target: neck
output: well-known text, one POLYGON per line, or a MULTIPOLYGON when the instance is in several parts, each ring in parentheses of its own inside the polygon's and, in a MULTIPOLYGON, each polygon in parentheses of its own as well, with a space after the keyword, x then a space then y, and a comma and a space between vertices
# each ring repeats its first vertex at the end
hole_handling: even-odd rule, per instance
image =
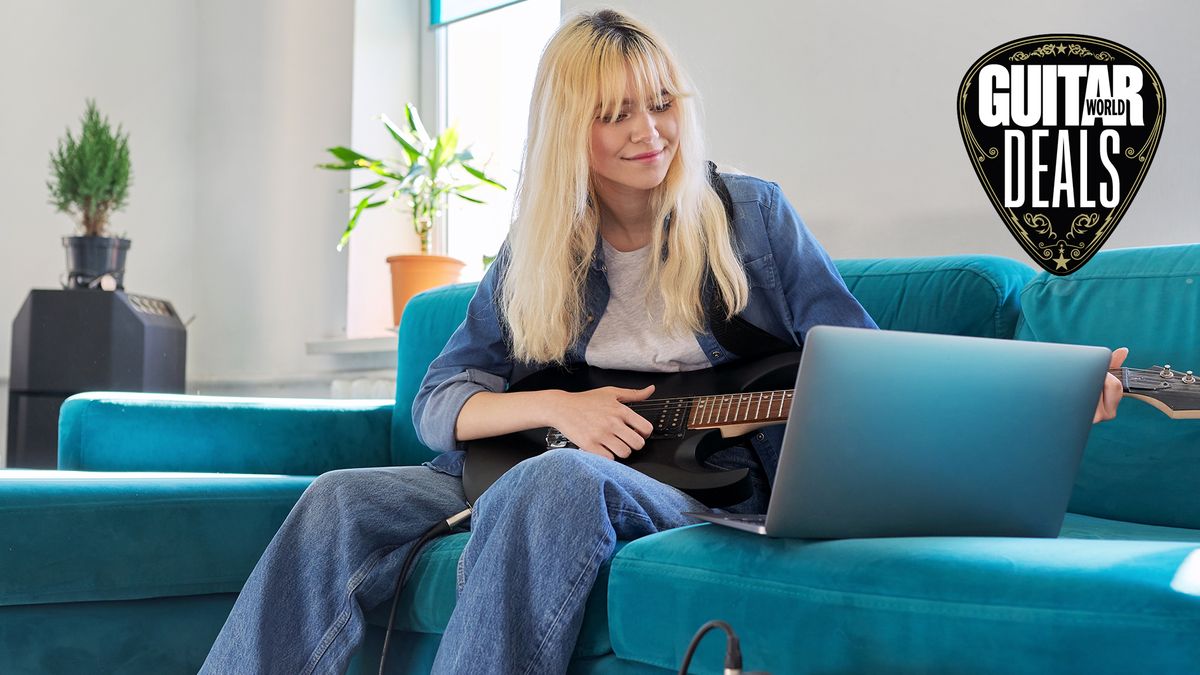
POLYGON ((649 243, 652 237, 654 227, 649 202, 649 191, 635 189, 620 185, 602 184, 596 186, 599 199, 600 232, 609 243, 620 251, 635 250, 649 243))

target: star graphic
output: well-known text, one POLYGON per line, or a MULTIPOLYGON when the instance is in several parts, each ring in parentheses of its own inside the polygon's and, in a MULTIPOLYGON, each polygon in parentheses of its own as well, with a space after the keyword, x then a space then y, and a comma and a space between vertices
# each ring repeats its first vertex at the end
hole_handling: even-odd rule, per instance
POLYGON ((1067 265, 1068 259, 1064 257, 1062 249, 1060 247, 1059 257, 1051 260, 1056 263, 1056 270, 1060 269, 1067 270, 1067 265))
POLYGON ((1057 48, 1057 53, 1061 54, 1065 53, 1066 49, 1064 45, 1060 43, 1057 48))

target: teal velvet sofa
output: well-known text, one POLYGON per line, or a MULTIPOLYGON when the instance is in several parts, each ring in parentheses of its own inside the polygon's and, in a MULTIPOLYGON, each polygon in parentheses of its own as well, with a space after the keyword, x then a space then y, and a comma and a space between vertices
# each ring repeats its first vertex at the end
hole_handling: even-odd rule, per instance
MULTIPOLYGON (((622 543, 595 586, 572 664, 572 673, 675 673, 692 633, 708 619, 724 619, 740 633, 747 668, 783 673, 968 672, 1200 673, 1200 420, 1172 420, 1138 401, 1125 400, 1116 420, 1094 426, 1061 535, 1058 539, 920 538, 827 541, 773 540, 703 524, 622 543)), ((59 471, 0 471, 0 673, 184 673, 196 671, 243 582, 288 510, 315 475, 337 468, 419 463, 432 455, 415 439, 410 405, 425 369, 462 318, 475 285, 461 284, 427 292, 409 302, 400 334, 396 402, 247 399, 103 393, 75 396, 62 407, 59 471)), ((1200 245, 1105 251, 1069 278, 1038 275, 1021 262, 986 255, 837 261, 851 291, 883 328, 1004 338, 1131 347, 1130 366, 1165 364, 1200 370, 1200 245)), ((422 555, 401 600, 389 663, 394 672, 427 672, 454 604, 455 563, 468 535, 435 540, 422 555)), ((353 671, 374 673, 387 619, 380 607, 353 671)), ((691 672, 720 673, 722 641, 711 637, 700 647, 691 672)))

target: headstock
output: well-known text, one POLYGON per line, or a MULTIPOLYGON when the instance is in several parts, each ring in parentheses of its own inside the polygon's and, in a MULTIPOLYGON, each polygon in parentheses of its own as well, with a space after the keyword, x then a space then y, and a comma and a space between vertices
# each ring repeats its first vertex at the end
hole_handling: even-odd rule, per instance
POLYGON ((1200 382, 1191 370, 1179 373, 1168 364, 1164 366, 1156 365, 1149 369, 1123 368, 1109 370, 1122 381, 1125 396, 1141 400, 1155 407, 1168 416, 1175 419, 1200 419, 1200 382))

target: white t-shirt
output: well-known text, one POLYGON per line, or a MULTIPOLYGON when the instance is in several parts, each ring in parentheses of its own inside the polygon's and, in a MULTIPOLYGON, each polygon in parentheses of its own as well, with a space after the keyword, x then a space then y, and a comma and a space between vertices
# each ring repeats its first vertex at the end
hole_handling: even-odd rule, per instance
POLYGON ((664 305, 658 294, 652 294, 650 306, 645 306, 644 293, 651 245, 629 252, 620 252, 602 238, 610 297, 585 353, 585 361, 592 366, 610 369, 669 372, 687 371, 710 367, 710 363, 694 335, 688 333, 675 337, 670 337, 660 325, 664 305))

